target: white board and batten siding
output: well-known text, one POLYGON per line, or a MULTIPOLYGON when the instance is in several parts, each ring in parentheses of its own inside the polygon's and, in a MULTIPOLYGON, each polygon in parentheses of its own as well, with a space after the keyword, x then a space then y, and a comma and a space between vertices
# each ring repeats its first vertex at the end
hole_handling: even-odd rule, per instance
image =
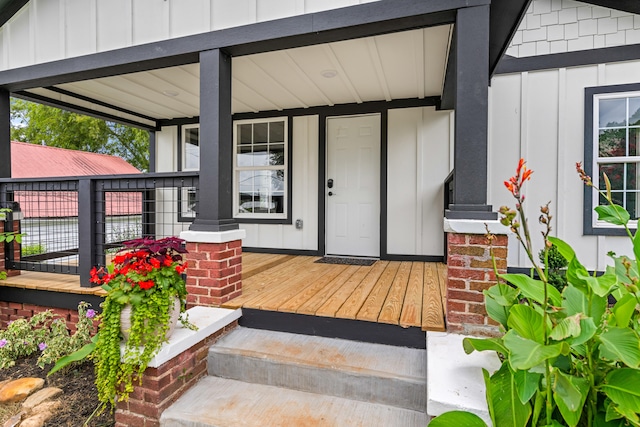
MULTIPOLYGON (((633 254, 627 238, 615 236, 583 236, 583 185, 575 170, 575 163, 584 161, 584 88, 589 87, 636 83, 640 74, 640 61, 624 62, 529 72, 497 76, 493 78, 490 91, 489 184, 489 202, 497 209, 502 205, 514 206, 514 200, 501 183, 514 174, 518 159, 522 157, 527 160, 529 168, 534 170, 531 181, 527 183, 524 192, 527 198, 525 204, 531 227, 536 230, 540 229, 537 219, 540 214, 539 207, 549 201, 553 219, 553 234, 567 241, 574 247, 581 262, 590 269, 604 270, 609 262, 606 252, 611 251, 621 254, 633 254)), ((510 240, 509 266, 529 266, 524 253, 513 236, 510 240)), ((537 252, 542 246, 539 232, 535 230, 533 234, 537 252)))
POLYGON ((174 38, 309 13, 367 3, 376 0, 129 0, 31 0, 0 29, 0 70, 10 69, 174 38))
POLYGON ((388 210, 387 233, 387 250, 388 254, 442 256, 444 248, 444 235, 442 225, 444 196, 443 183, 450 171, 452 139, 453 113, 445 111, 436 111, 434 107, 425 107, 393 110, 389 111, 388 135, 387 206, 388 210))

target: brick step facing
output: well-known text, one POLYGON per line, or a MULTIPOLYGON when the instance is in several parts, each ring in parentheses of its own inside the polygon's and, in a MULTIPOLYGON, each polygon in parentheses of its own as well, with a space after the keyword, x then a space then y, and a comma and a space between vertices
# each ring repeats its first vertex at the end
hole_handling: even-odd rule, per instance
POLYGON ((423 426, 427 424, 426 405, 426 350, 399 347, 239 327, 224 337, 208 350, 208 375, 162 414, 160 426, 167 427, 287 426, 307 425, 322 426, 423 426))

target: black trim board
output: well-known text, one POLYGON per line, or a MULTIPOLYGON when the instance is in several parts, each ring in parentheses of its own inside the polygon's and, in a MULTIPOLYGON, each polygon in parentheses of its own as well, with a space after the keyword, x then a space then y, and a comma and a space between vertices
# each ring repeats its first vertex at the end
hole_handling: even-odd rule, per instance
MULTIPOLYGON (((640 83, 627 84, 591 87, 584 88, 585 95, 584 102, 585 113, 584 111, 584 169, 587 174, 592 177, 599 172, 594 169, 595 166, 593 156, 594 144, 596 143, 593 139, 593 106, 593 97, 597 94, 603 94, 640 91, 640 83)), ((592 206, 593 202, 594 190, 584 184, 583 195, 583 235, 627 236, 627 232, 622 228, 614 227, 593 227, 592 220, 595 214, 592 206)))
POLYGON ((96 295, 55 292, 52 291, 28 289, 5 286, 0 286, 0 301, 28 304, 36 305, 46 307, 68 309, 77 309, 79 303, 83 301, 90 303, 93 309, 99 312, 101 311, 100 305, 104 300, 104 298, 96 295))
POLYGON ((605 63, 619 62, 640 59, 640 44, 576 51, 528 57, 517 58, 509 56, 505 56, 500 62, 495 70, 495 74, 505 74, 550 69, 572 67, 605 63))
POLYGON ((397 325, 384 324, 362 321, 305 315, 290 313, 284 313, 243 308, 242 316, 239 320, 239 325, 250 328, 326 337, 412 348, 426 349, 426 333, 417 327, 403 328, 397 325))
POLYGON ((0 7, 0 26, 2 26, 18 12, 23 6, 27 4, 29 0, 8 0, 1 3, 5 3, 0 7))
POLYGON ((612 9, 618 10, 635 14, 640 14, 640 3, 636 0, 580 0, 581 2, 612 9))
POLYGON ((71 112, 96 118, 107 121, 118 123, 140 129, 151 131, 158 129, 155 123, 151 125, 123 118, 110 114, 83 107, 40 95, 24 91, 17 91, 10 94, 14 97, 33 102, 49 106, 66 110, 71 112))
POLYGON ((280 254, 285 255, 315 256, 323 256, 316 250, 289 249, 264 248, 260 247, 247 247, 243 246, 242 249, 243 252, 254 253, 280 254))
POLYGON ((489 58, 489 75, 491 78, 499 64, 501 59, 508 48, 514 35, 526 13, 532 0, 492 0, 490 14, 489 58))
POLYGON ((237 56, 358 38, 414 29, 454 23, 457 9, 490 4, 490 0, 437 0, 423 1, 385 0, 337 9, 285 18, 141 45, 8 70, 0 72, 0 86, 14 91, 143 71, 199 62, 199 52, 216 49, 223 49, 233 56, 237 56))
POLYGON ((430 255, 409 255, 389 254, 385 254, 385 256, 380 258, 381 260, 394 261, 400 261, 427 262, 432 263, 434 262, 445 263, 446 256, 436 255, 438 256, 430 255))

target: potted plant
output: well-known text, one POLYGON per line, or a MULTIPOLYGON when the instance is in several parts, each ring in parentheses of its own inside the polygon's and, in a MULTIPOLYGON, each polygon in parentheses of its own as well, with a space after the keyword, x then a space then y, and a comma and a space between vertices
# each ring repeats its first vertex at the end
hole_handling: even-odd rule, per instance
MULTIPOLYGON (((116 401, 126 400, 133 389, 133 380, 140 380, 145 369, 167 338, 167 333, 172 327, 171 315, 185 312, 187 290, 182 274, 187 266, 182 255, 187 252, 183 247, 183 240, 171 237, 158 240, 147 238, 131 240, 124 243, 125 249, 116 254, 111 265, 106 269, 91 269, 91 281, 102 286, 108 293, 102 305, 99 330, 92 353, 96 371, 96 384, 100 401, 105 405, 115 405, 116 401), (122 313, 130 309, 130 319, 122 319, 122 313), (121 341, 124 336, 124 349, 121 354, 121 341), (121 324, 131 322, 121 330, 121 324)), ((187 319, 182 319, 183 325, 192 328, 187 319)))

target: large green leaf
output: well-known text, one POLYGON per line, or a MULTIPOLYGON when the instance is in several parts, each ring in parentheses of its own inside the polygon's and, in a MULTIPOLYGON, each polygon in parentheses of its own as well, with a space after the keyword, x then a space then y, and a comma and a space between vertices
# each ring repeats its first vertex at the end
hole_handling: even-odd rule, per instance
POLYGON ((567 375, 558 370, 554 370, 554 375, 555 379, 554 383, 553 396, 555 402, 566 423, 571 427, 575 427, 579 422, 585 402, 589 392, 589 383, 586 379, 573 376, 567 375))
POLYGON ((542 378, 542 374, 536 373, 526 370, 519 370, 514 373, 517 393, 519 398, 522 403, 526 403, 534 396, 536 392, 539 388, 540 380, 542 378))
POLYGON ((500 369, 491 376, 484 370, 485 380, 487 387, 487 401, 494 426, 507 427, 525 427, 531 415, 531 405, 528 403, 522 403, 517 394, 516 386, 514 377, 507 363, 503 363, 500 369))
POLYGON ((640 339, 633 329, 612 327, 601 333, 599 337, 601 341, 600 350, 600 356, 613 361, 620 361, 633 368, 638 368, 640 365, 640 339))
POLYGON ((64 368, 74 362, 77 362, 83 360, 91 354, 94 350, 96 346, 99 337, 99 333, 96 333, 90 342, 78 350, 59 359, 48 373, 47 376, 49 376, 61 369, 64 368))
POLYGON ((507 324, 509 328, 515 330, 521 337, 535 341, 544 345, 545 335, 545 326, 543 316, 532 308, 526 305, 516 305, 511 308, 507 324))
POLYGON ((624 295, 621 299, 617 301, 612 310, 615 317, 615 326, 624 328, 629 326, 629 323, 634 312, 636 308, 637 301, 634 295, 629 293, 624 295))
POLYGON ((562 319, 553 329, 549 337, 556 341, 560 341, 565 339, 569 337, 578 337, 581 331, 580 328, 580 322, 581 314, 577 314, 572 316, 562 319))
POLYGON ((569 342, 573 349, 575 350, 577 346, 580 346, 592 338, 595 334, 597 330, 594 322, 592 318, 588 317, 589 318, 580 318, 580 335, 574 338, 569 340, 569 342))
POLYGON ((562 305, 565 309, 568 316, 571 316, 582 313, 588 317, 592 317, 596 324, 600 324, 607 305, 607 298, 592 295, 590 305, 588 299, 584 292, 571 284, 564 288, 563 295, 564 297, 562 305))
POLYGON ((520 369, 525 370, 530 369, 544 362, 545 360, 554 358, 562 354, 567 354, 570 350, 569 346, 564 342, 551 345, 544 345, 535 341, 524 338, 518 335, 514 330, 509 330, 503 338, 505 346, 509 349, 509 363, 514 370, 520 369))
POLYGON ((557 237, 549 236, 548 239, 556 248, 563 257, 568 261, 570 261, 576 257, 575 252, 570 245, 557 237))
POLYGON ((458 411, 450 411, 438 416, 429 422, 429 427, 463 427, 461 426, 470 427, 487 427, 486 423, 481 418, 474 414, 468 412, 458 411))
POLYGON ((604 392, 618 407, 627 409, 635 413, 640 413, 640 371, 636 369, 626 368, 612 370, 606 377, 605 384, 600 387, 604 392))
MULTIPOLYGON (((544 282, 532 278, 523 274, 506 274, 498 276, 501 278, 518 287, 524 297, 534 300, 540 304, 544 304, 544 282)), ((561 306, 561 296, 558 290, 549 284, 547 287, 547 294, 552 305, 561 306)))
POLYGON ((588 274, 582 278, 586 281, 595 294, 601 297, 605 297, 612 293, 615 288, 617 288, 618 280, 613 267, 610 266, 606 268, 605 274, 595 277, 588 274))
POLYGON ((495 351, 504 355, 508 355, 508 350, 503 346, 501 338, 488 338, 484 339, 480 338, 470 338, 468 337, 463 339, 463 347, 466 354, 470 354, 474 351, 495 351))
POLYGON ((594 209, 598 214, 598 220, 603 221, 615 225, 626 225, 630 218, 629 213, 621 206, 613 204, 609 205, 604 205, 598 206, 594 209))
POLYGON ((509 311, 510 307, 517 303, 518 290, 505 284, 497 284, 484 291, 485 297, 485 307, 489 316, 494 320, 501 324, 506 328, 509 311))

